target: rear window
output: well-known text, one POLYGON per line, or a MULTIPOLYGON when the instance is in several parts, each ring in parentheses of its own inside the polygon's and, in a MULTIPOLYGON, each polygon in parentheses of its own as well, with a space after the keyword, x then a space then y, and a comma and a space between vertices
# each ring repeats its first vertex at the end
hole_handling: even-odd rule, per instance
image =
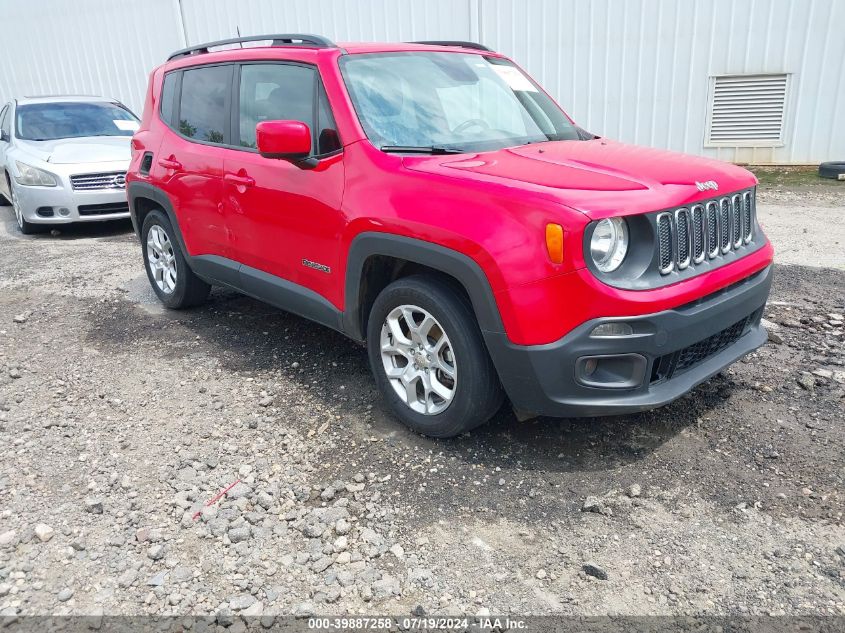
POLYGON ((231 66, 210 66, 183 71, 182 76, 182 83, 178 129, 181 134, 189 138, 211 143, 221 144, 225 142, 225 131, 227 127, 227 98, 231 83, 231 66))
POLYGON ((106 102, 56 102, 19 105, 16 110, 15 122, 16 136, 23 140, 39 141, 100 136, 131 136, 138 128, 138 119, 129 111, 120 105, 106 102))
POLYGON ((177 77, 177 73, 170 73, 165 76, 160 99, 160 115, 162 120, 169 126, 174 127, 174 112, 177 77))

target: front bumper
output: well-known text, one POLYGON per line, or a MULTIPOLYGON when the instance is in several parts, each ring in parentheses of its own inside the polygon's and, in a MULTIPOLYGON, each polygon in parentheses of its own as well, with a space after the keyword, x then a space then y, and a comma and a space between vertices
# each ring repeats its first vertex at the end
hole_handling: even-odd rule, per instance
POLYGON ((560 417, 584 417, 633 413, 661 406, 673 401, 765 342, 768 335, 759 322, 773 281, 771 265, 745 279, 697 301, 674 309, 632 317, 599 318, 586 322, 555 343, 533 346, 513 345, 505 334, 485 332, 485 340, 504 387, 515 409, 533 414, 560 417), (585 375, 585 358, 597 358, 600 364, 607 358, 608 376, 619 366, 629 380, 620 380, 615 387, 590 385, 592 378, 585 375), (600 323, 628 323, 634 334, 601 339, 590 335, 600 323), (628 376, 624 368, 629 365, 633 368, 628 376))
POLYGON ((15 191, 24 217, 28 222, 36 224, 65 224, 79 222, 104 221, 129 218, 129 213, 125 189, 109 189, 85 191, 74 190, 68 186, 46 187, 36 187, 17 185, 15 191))

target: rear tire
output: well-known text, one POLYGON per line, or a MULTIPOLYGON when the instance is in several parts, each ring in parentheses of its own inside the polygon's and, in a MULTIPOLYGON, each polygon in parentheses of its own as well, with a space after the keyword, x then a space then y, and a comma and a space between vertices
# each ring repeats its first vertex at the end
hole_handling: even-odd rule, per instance
POLYGON ((367 328, 369 361, 378 387, 396 416, 413 431, 430 437, 450 438, 483 424, 491 418, 501 406, 504 397, 495 369, 486 349, 472 309, 467 299, 448 283, 431 276, 416 275, 399 279, 386 287, 377 297, 370 313, 367 328))
POLYGON ((178 242, 175 238, 176 234, 167 216, 161 210, 153 210, 145 218, 142 226, 141 237, 144 266, 153 290, 165 306, 172 309, 181 309, 196 306, 205 302, 210 291, 210 285, 201 279, 190 269, 178 242))

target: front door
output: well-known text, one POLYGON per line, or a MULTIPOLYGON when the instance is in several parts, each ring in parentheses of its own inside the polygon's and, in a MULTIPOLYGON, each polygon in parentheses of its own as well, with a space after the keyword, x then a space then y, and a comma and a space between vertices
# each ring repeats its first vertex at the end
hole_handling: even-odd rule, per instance
POLYGON ((337 280, 339 256, 338 247, 342 226, 341 203, 344 179, 343 155, 333 119, 315 67, 296 63, 258 63, 241 64, 235 107, 237 125, 232 126, 239 137, 233 144, 243 149, 229 149, 224 163, 223 198, 234 256, 241 263, 311 290, 336 303, 342 282, 337 280), (313 156, 318 159, 316 166, 302 167, 287 161, 262 157, 256 149, 256 124, 266 120, 296 120, 306 123, 312 131, 313 156))

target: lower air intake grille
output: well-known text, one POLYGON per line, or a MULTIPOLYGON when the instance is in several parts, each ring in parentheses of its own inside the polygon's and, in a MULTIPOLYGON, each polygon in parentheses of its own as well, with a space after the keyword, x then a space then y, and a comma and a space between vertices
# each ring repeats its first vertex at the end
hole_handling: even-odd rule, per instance
POLYGON ((704 339, 675 352, 656 358, 653 363, 650 382, 653 383, 672 378, 676 374, 691 368, 724 350, 736 342, 746 331, 749 325, 755 321, 761 311, 756 311, 738 322, 704 339))
POLYGON ((86 216, 105 215, 129 212, 129 207, 127 202, 117 203, 96 204, 88 205, 79 205, 78 210, 80 216, 86 216))
POLYGON ((751 317, 746 317, 740 321, 709 337, 685 348, 678 352, 678 358, 674 370, 676 372, 682 371, 691 367, 723 350, 738 340, 743 333, 751 317))

